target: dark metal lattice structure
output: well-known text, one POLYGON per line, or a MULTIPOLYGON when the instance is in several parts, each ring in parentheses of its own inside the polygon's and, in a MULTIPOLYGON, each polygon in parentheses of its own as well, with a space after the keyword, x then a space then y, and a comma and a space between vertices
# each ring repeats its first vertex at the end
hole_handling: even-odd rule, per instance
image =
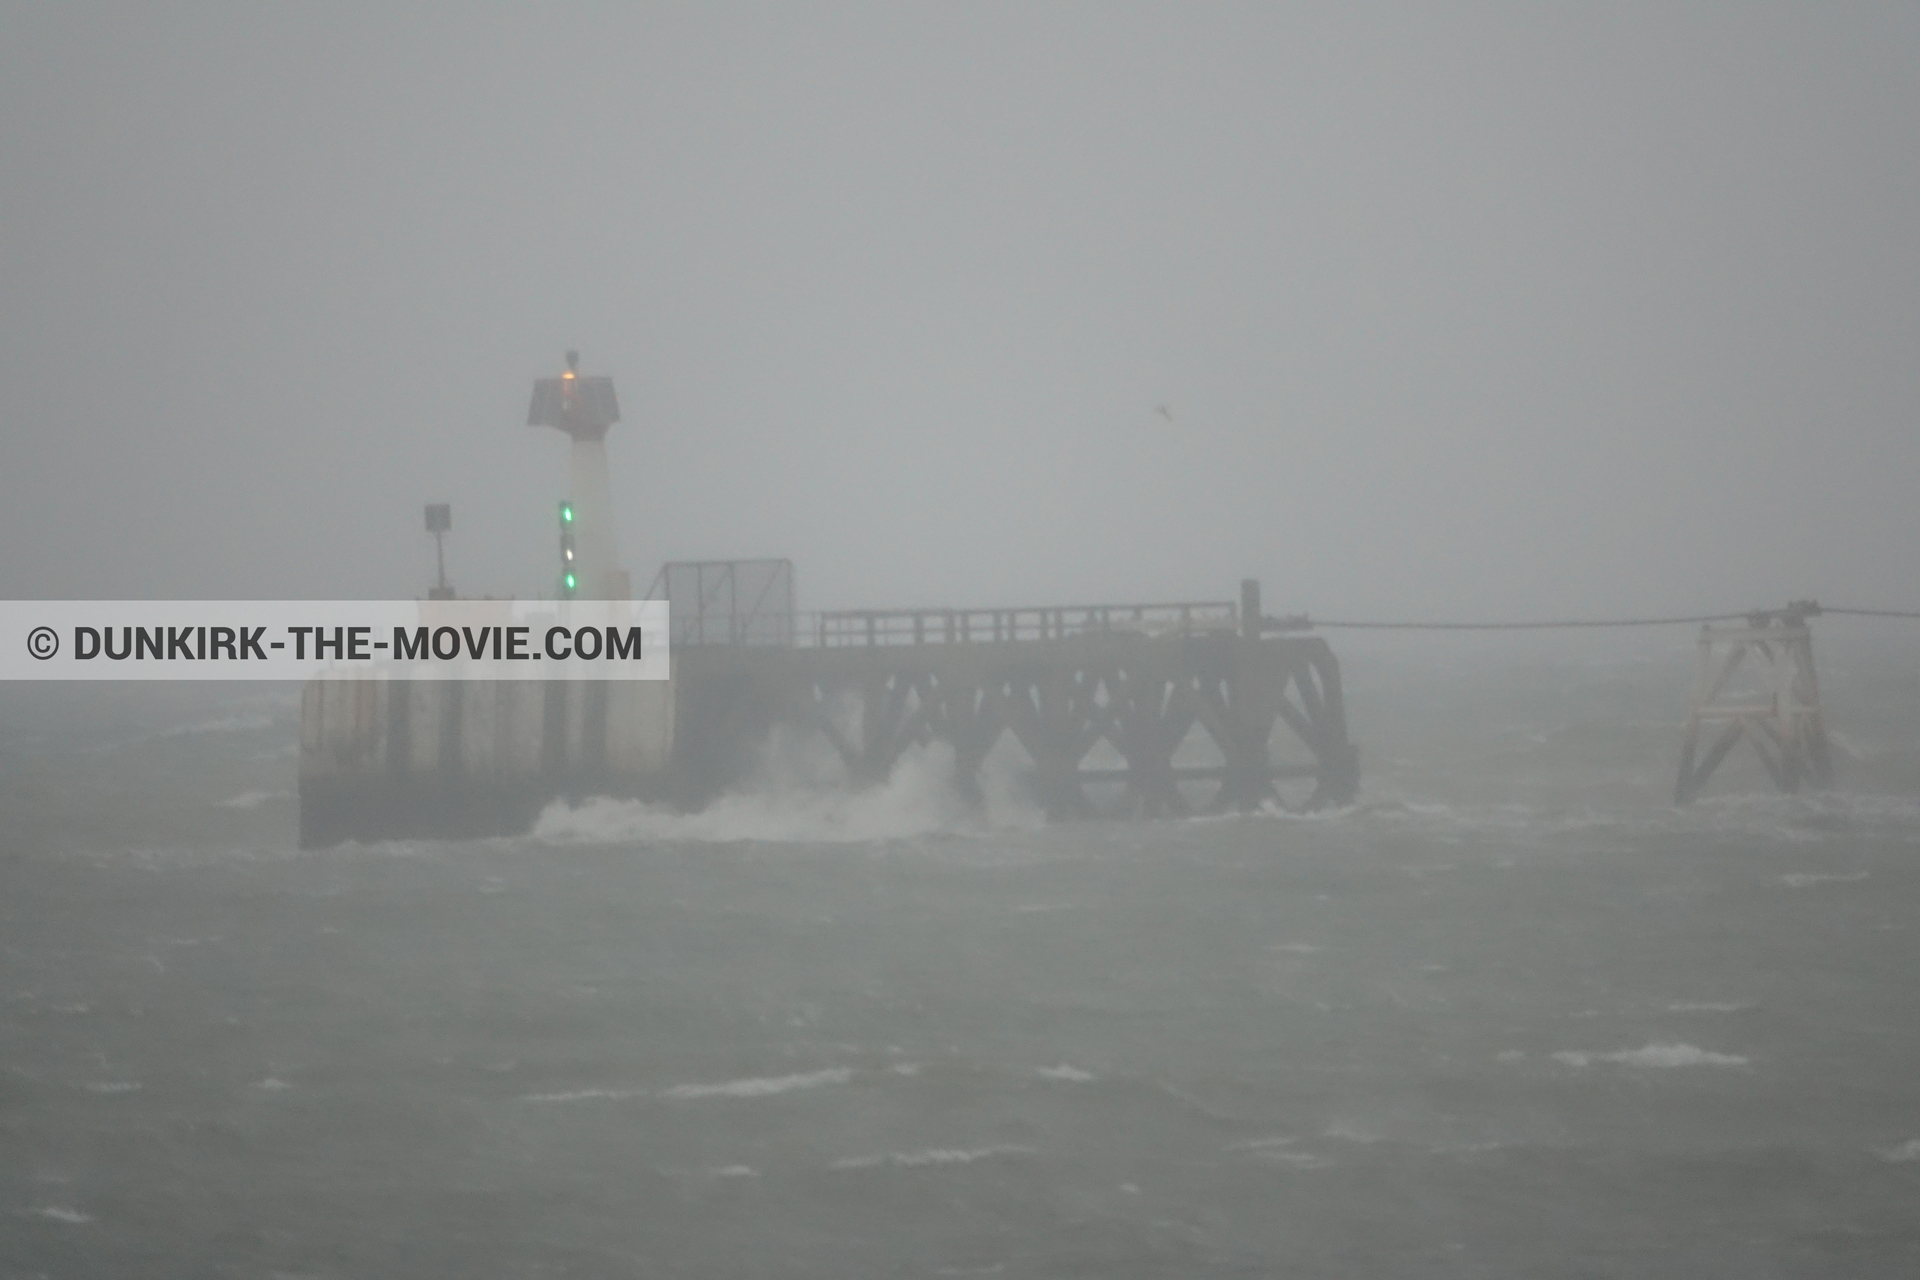
POLYGON ((1700 636, 1698 676, 1685 728, 1674 802, 1684 804, 1696 799, 1717 767, 1743 738, 1751 743, 1775 785, 1783 792, 1796 792, 1806 782, 1822 788, 1832 785, 1833 772, 1830 749, 1822 717, 1807 619, 1820 611, 1811 601, 1750 615, 1744 627, 1703 626, 1700 636), (1718 729, 1704 755, 1697 755, 1703 732, 1718 729), (1744 666, 1749 688, 1741 690, 1735 677, 1744 666))
POLYGON ((677 788, 693 803, 703 803, 748 770, 754 749, 777 724, 827 738, 857 785, 883 782, 907 748, 939 740, 953 747, 957 785, 978 795, 980 766, 1002 736, 1011 735, 1031 761, 1030 787, 1051 817, 1091 815, 1090 785, 1119 784, 1124 811, 1150 814, 1253 808, 1270 801, 1309 809, 1352 802, 1358 782, 1358 753, 1349 741, 1338 662, 1320 637, 1265 635, 1277 626, 1259 612, 1257 583, 1246 582, 1243 601, 972 610, 900 610, 825 613, 782 643, 743 587, 739 562, 668 566, 659 578, 674 590, 677 788), (1185 760, 1181 748, 1194 733, 1210 745, 1217 764, 1185 760), (1104 742, 1123 764, 1100 766, 1095 748, 1104 742), (1275 739, 1292 741, 1288 760, 1272 758, 1275 739))

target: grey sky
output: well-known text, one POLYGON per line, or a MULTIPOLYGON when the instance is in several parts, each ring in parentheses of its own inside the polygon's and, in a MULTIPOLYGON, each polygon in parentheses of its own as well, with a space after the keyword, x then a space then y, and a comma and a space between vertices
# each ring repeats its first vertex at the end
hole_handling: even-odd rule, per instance
POLYGON ((581 7, 537 9, 8 5, 0 9, 0 546, 0 596, 411 596, 432 574, 421 503, 454 503, 450 565, 462 590, 541 594, 551 581, 565 441, 521 426, 530 379, 557 373, 565 347, 617 380, 627 420, 609 440, 625 558, 642 584, 662 558, 791 555, 805 607, 1228 597, 1243 574, 1263 578, 1270 607, 1349 615, 1501 616, 1738 607, 1818 592, 1827 601, 1920 607, 1912 560, 1920 535, 1920 9, 1861 5, 581 7))

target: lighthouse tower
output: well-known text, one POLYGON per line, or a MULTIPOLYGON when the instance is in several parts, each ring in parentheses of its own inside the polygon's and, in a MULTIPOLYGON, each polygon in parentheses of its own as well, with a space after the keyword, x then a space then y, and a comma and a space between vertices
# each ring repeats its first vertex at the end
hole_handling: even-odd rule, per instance
POLYGON ((620 566, 613 521, 613 511, 604 442, 608 429, 621 418, 611 377, 579 376, 577 351, 566 352, 567 370, 561 377, 536 380, 528 416, 529 426, 551 426, 566 433, 572 440, 569 469, 573 595, 585 599, 628 599, 631 594, 629 578, 620 566))

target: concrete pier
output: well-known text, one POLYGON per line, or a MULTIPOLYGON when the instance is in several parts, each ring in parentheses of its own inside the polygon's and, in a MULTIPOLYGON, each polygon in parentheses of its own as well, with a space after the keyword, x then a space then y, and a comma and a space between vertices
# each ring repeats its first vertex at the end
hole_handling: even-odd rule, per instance
POLYGON ((398 838, 467 838, 525 831, 543 806, 554 799, 604 795, 664 798, 673 738, 673 689, 666 682, 428 682, 361 678, 313 680, 303 689, 299 775, 301 847, 398 838))
POLYGON ((1256 808, 1271 801, 1305 810, 1351 802, 1359 779, 1358 754, 1349 737, 1338 661, 1319 636, 1268 635, 1255 587, 1239 601, 966 610, 863 611, 802 616, 701 619, 676 607, 672 682, 420 684, 374 679, 313 681, 303 696, 300 781, 302 845, 410 837, 470 837, 523 831, 550 800, 601 795, 644 798, 695 810, 750 775, 760 748, 777 726, 831 743, 855 787, 883 783, 908 747, 939 741, 952 747, 959 790, 978 798, 982 763, 1008 734, 1032 761, 1026 781, 1049 816, 1064 819, 1093 814, 1095 793, 1118 791, 1117 813, 1151 816, 1256 808), (1209 761, 1183 760, 1181 748, 1197 739, 1209 761))

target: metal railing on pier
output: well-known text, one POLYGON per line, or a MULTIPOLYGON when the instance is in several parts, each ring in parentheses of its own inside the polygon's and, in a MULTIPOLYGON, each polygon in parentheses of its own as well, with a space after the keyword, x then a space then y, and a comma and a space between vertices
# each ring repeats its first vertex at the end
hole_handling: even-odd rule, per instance
POLYGON ((1003 643, 1059 640, 1095 633, 1135 634, 1153 636, 1190 635, 1238 629, 1238 608, 1234 601, 1197 601, 1160 604, 1115 604, 971 609, 834 610, 805 616, 811 624, 795 627, 796 635, 821 648, 906 645, 1003 643))
POLYGON ((676 609, 672 621, 674 647, 729 647, 838 648, 878 646, 960 645, 1059 640, 1091 634, 1130 634, 1146 636, 1186 636, 1236 631, 1240 612, 1233 601, 1195 601, 1157 604, 1118 604, 964 609, 951 608, 801 612, 770 616, 763 612, 746 621, 721 610, 676 609))
POLYGON ((940 608, 830 611, 803 613, 796 610, 792 562, 784 559, 677 562, 665 563, 645 594, 647 598, 670 602, 673 647, 831 648, 1050 641, 1097 633, 1181 636, 1236 630, 1242 615, 1257 616, 1257 588, 1251 604, 1229 600, 956 609, 940 608))

